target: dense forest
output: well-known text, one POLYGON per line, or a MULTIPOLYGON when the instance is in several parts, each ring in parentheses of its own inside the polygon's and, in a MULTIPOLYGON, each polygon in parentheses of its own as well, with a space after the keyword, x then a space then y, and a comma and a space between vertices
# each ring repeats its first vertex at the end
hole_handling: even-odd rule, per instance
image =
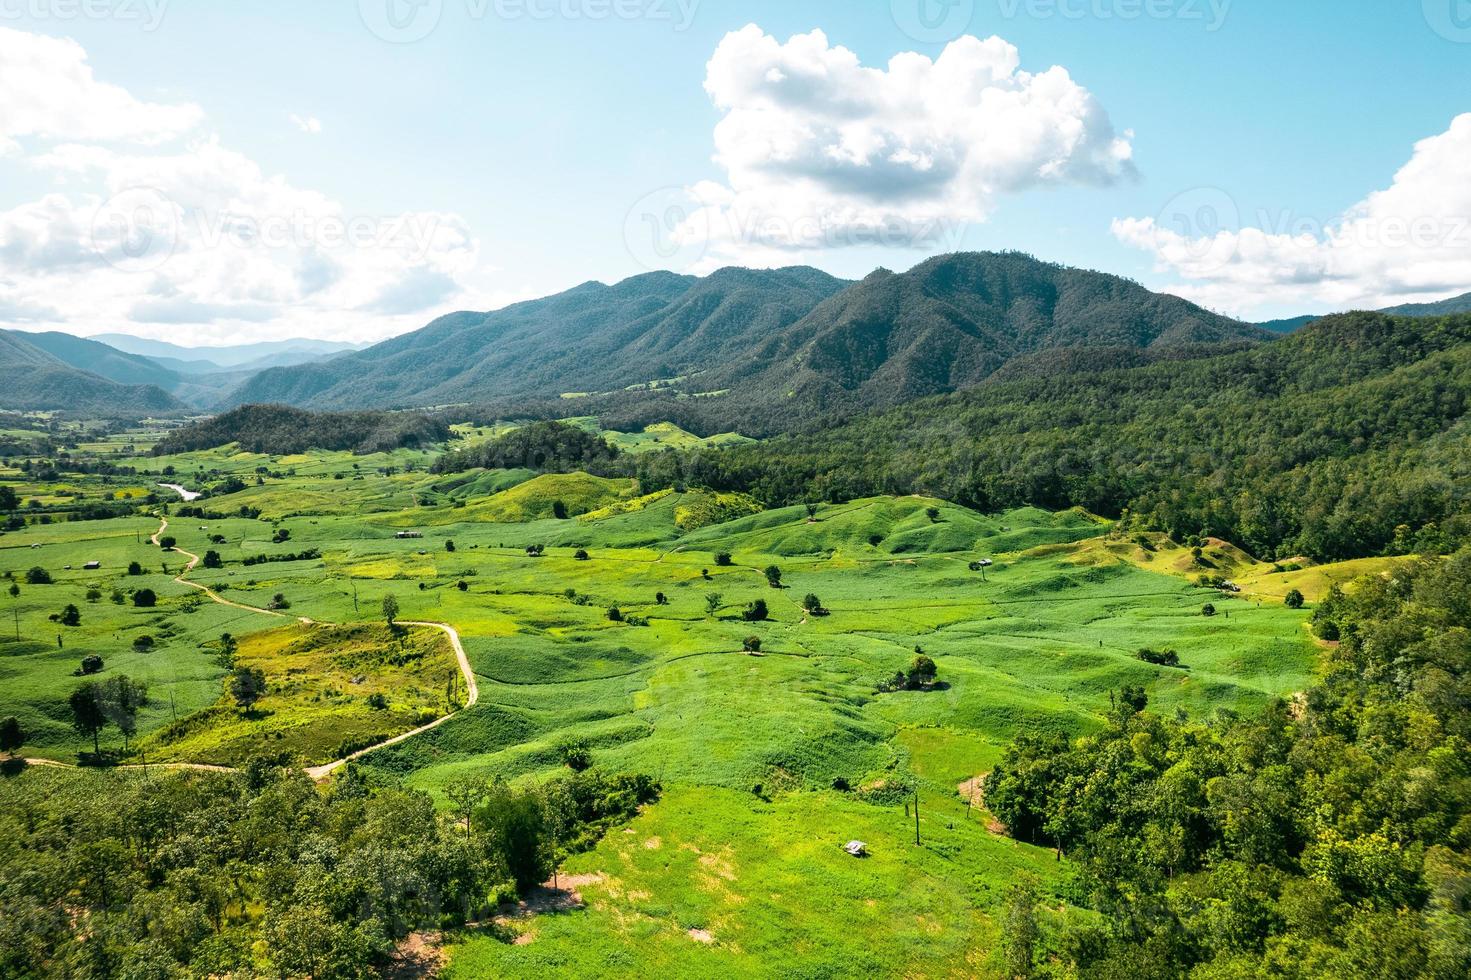
POLYGON ((1077 862, 1076 896, 1105 915, 1102 926, 1046 938, 1059 957, 1040 964, 1031 895, 1016 891, 1007 920, 1013 974, 1120 978, 1377 977, 1463 978, 1471 974, 1471 719, 1471 553, 1469 548, 1449 559, 1426 561, 1388 578, 1368 577, 1349 592, 1336 592, 1314 612, 1317 633, 1342 639, 1327 655, 1321 684, 1250 719, 1223 714, 1208 722, 1157 716, 1139 688, 1116 694, 1103 730, 1075 740, 1041 735, 1020 738, 985 781, 986 804, 1017 838, 1053 846, 1077 862))
MULTIPOLYGON (((990 512, 1025 503, 1055 509, 1076 505, 1184 536, 1207 533, 1229 539, 1268 559, 1295 555, 1334 560, 1385 553, 1448 552, 1471 538, 1471 431, 1464 420, 1471 394, 1471 315, 1418 320, 1360 313, 1324 318, 1292 337, 1243 350, 1100 369, 1082 352, 1066 352, 1016 367, 1014 375, 956 395, 922 401, 816 432, 723 450, 639 457, 640 476, 647 487, 685 483, 749 492, 768 505, 924 492, 990 512)), ((1106 351, 1105 365, 1121 355, 1106 351)))
POLYGON ((418 413, 373 412, 315 413, 280 405, 249 405, 173 432, 157 443, 152 451, 155 456, 213 448, 237 442, 244 451, 277 455, 289 455, 317 449, 370 453, 427 446, 448 439, 451 433, 446 422, 418 413))
POLYGON ((452 810, 438 814, 430 795, 372 782, 350 767, 325 793, 286 761, 261 757, 241 773, 168 772, 95 774, 84 779, 41 771, 22 779, 0 779, 0 976, 19 980, 42 976, 156 978, 183 976, 377 977, 401 939, 414 929, 435 929, 487 916, 495 903, 538 886, 567 853, 591 846, 609 828, 658 796, 658 786, 643 776, 606 776, 593 769, 527 788, 466 780, 451 789, 452 810))
POLYGON ((592 472, 604 469, 619 456, 619 451, 601 436, 565 423, 547 421, 525 425, 495 439, 446 454, 437 459, 432 469, 436 473, 455 473, 477 468, 498 469, 526 468, 542 472, 564 473, 579 470, 592 472))

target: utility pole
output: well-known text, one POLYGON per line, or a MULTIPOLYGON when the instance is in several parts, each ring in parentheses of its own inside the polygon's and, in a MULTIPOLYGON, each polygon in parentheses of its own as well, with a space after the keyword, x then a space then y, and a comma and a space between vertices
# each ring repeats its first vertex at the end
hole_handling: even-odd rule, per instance
POLYGON ((915 791, 914 807, 915 827, 915 845, 920 847, 921 843, 919 818, 920 816, 920 808, 918 787, 915 791))

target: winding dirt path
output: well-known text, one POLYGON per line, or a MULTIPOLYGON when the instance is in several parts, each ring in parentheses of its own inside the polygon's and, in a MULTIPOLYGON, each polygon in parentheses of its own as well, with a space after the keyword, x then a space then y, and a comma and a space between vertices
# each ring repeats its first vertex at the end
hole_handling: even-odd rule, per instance
MULTIPOLYGON (((329 763, 305 769, 306 774, 315 781, 321 781, 346 764, 384 748, 395 745, 441 726, 462 711, 475 705, 479 697, 477 680, 457 630, 448 624, 424 621, 400 621, 400 625, 437 629, 448 636, 466 685, 467 696, 464 708, 446 714, 434 721, 329 763)), ((190 559, 179 576, 174 577, 173 582, 200 591, 215 603, 235 609, 286 619, 292 618, 281 612, 243 604, 227 600, 205 585, 189 581, 186 577, 202 560, 199 556, 175 547, 173 551, 190 559)), ((139 763, 108 767, 116 769, 165 769, 230 773, 238 770, 229 767, 189 763, 171 763, 143 764, 139 763)), ((26 762, 31 765, 73 769, 81 767, 53 760, 27 758, 26 762)), ((149 538, 152 544, 161 548, 160 539, 170 525, 167 518, 162 516, 160 529, 149 538)), ((335 625, 301 616, 298 621, 306 625, 335 625)))

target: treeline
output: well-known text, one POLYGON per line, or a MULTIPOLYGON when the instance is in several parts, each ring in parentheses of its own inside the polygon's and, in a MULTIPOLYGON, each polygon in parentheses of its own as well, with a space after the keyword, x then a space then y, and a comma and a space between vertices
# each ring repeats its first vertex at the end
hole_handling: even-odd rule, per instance
POLYGON ((1078 506, 1115 518, 1129 511, 1140 523, 1181 537, 1208 534, 1233 540, 1261 557, 1334 559, 1403 552, 1444 553, 1471 539, 1471 433, 1463 422, 1471 399, 1471 316, 1411 319, 1359 313, 1327 318, 1277 343, 1209 357, 1109 370, 1085 370, 1076 355, 1055 362, 1055 369, 859 418, 821 432, 717 451, 643 455, 633 461, 646 488, 690 484, 751 493, 768 505, 890 494, 927 493, 989 512, 1025 504, 1057 509, 1078 506))
POLYGON ((207 449, 237 442, 244 451, 274 455, 291 455, 311 450, 350 451, 363 454, 430 446, 448 439, 451 431, 444 421, 422 413, 378 412, 373 411, 330 413, 311 412, 281 405, 247 405, 167 434, 151 451, 156 456, 207 449))
POLYGON ((600 472, 619 457, 619 451, 602 437, 578 427, 555 421, 541 421, 520 427, 487 442, 448 453, 436 460, 431 470, 436 474, 455 473, 477 468, 500 469, 531 469, 540 472, 566 473, 576 470, 600 472))
POLYGON ((1208 724, 1155 715, 1140 688, 1116 694, 1103 731, 1078 739, 1027 735, 1011 746, 985 783, 986 806, 1020 839, 1056 847, 1076 862, 1076 895, 1104 915, 1104 924, 1035 940, 1028 895, 1018 892, 1008 913, 1009 963, 1014 974, 1080 977, 1346 977, 1463 978, 1471 973, 1471 711, 1471 548, 1448 559, 1424 562, 1391 578, 1367 577, 1350 593, 1335 592, 1315 613, 1318 634, 1340 636, 1320 685, 1249 720, 1224 713, 1208 724))
POLYGON ((644 776, 606 776, 593 769, 527 788, 464 780, 451 787, 452 813, 438 814, 430 795, 374 783, 352 766, 325 793, 281 760, 257 759, 241 773, 66 774, 41 770, 0 781, 0 975, 8 978, 234 976, 378 978, 399 941, 416 929, 439 929, 486 917, 496 904, 538 886, 567 852, 591 846, 606 829, 657 797, 659 786, 644 776))

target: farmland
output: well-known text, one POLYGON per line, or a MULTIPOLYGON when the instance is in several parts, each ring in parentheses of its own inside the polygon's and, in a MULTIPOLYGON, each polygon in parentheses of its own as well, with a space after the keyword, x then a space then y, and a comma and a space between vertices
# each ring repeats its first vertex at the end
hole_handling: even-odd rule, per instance
MULTIPOLYGON (((223 448, 164 457, 112 457, 129 475, 67 478, 79 494, 138 493, 142 512, 112 519, 28 524, 0 538, 0 571, 19 585, 7 605, 15 636, 0 640, 1 713, 21 719, 30 757, 72 762, 90 743, 69 725, 65 702, 84 654, 103 657, 102 679, 123 673, 149 686, 125 759, 242 766, 254 753, 285 752, 314 765, 459 709, 441 726, 360 760, 368 778, 426 791, 448 807, 447 789, 467 777, 532 785, 562 772, 568 746, 583 746, 599 770, 652 775, 665 797, 564 867, 585 904, 573 913, 514 920, 518 944, 480 935, 452 941, 451 973, 464 976, 557 969, 569 975, 637 975, 662 966, 688 972, 758 973, 771 956, 788 955, 797 971, 822 976, 859 966, 879 973, 963 974, 993 969, 997 902, 1018 875, 1041 880, 1059 917, 1086 916, 1065 901, 1065 868, 1049 851, 1006 839, 957 787, 994 766, 1007 742, 1026 731, 1086 732, 1100 726, 1114 689, 1139 684, 1159 712, 1250 711, 1312 683, 1316 654, 1303 611, 1286 608, 1272 586, 1283 573, 1248 563, 1256 584, 1239 595, 1197 585, 1194 577, 1238 553, 1212 542, 1198 560, 1160 535, 1137 535, 1084 512, 1020 509, 990 516, 928 497, 886 497, 766 510, 741 497, 570 474, 488 471, 436 476, 427 471, 435 453, 256 455, 223 448), (453 624, 476 674, 480 701, 469 709, 454 701, 453 660, 439 634, 411 628, 391 635, 382 624, 384 597, 392 597, 402 621, 453 624), (251 715, 230 703, 219 646, 225 632, 239 643, 232 665, 261 668, 269 691, 251 715), (889 690, 921 653, 937 665, 934 684, 889 690), (155 484, 166 479, 213 492, 191 510, 155 484), (219 558, 186 574, 230 606, 180 582, 188 553, 219 558), (1141 647, 1178 651, 1177 668, 1138 659, 1141 647), (149 543, 165 516, 176 552, 149 543), (839 845, 860 838, 873 856, 855 861, 839 845), (50 621, 69 604, 81 611, 75 628, 50 621), (28 584, 31 567, 46 569, 52 584, 28 584), (156 606, 134 603, 143 589, 157 594, 156 606)), ((16 488, 23 501, 56 497, 57 483, 31 479, 16 488)))

